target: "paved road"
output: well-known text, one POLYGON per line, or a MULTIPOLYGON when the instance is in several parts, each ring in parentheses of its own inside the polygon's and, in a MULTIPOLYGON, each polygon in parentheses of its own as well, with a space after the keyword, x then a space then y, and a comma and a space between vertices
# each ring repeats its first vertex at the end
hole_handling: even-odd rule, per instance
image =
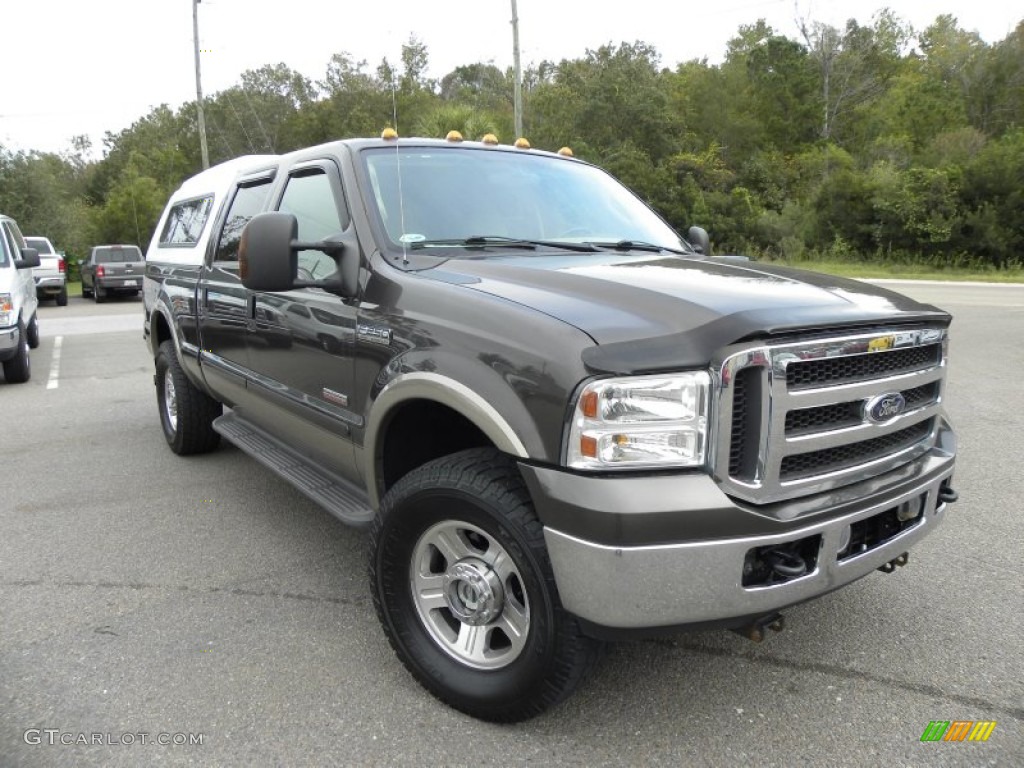
POLYGON ((162 442, 153 394, 152 367, 140 340, 138 300, 96 305, 74 299, 67 308, 42 308, 43 344, 33 354, 34 376, 27 385, 0 384, 3 471, 0 475, 0 766, 277 765, 683 765, 710 766, 1021 765, 1024 761, 1022 517, 1024 434, 1024 287, 895 286, 955 312, 948 404, 960 431, 959 501, 944 524, 894 575, 875 574, 838 593, 787 612, 788 629, 759 646, 724 631, 616 646, 573 699, 538 719, 508 728, 480 723, 440 705, 418 687, 395 659, 377 626, 366 587, 363 534, 345 527, 231 447, 193 460, 174 457, 162 442), (920 743, 930 720, 996 720, 988 743, 920 743), (142 745, 145 740, 202 738, 202 744, 142 745), (94 738, 131 744, 69 744, 94 738), (60 366, 51 370, 59 336, 60 366))

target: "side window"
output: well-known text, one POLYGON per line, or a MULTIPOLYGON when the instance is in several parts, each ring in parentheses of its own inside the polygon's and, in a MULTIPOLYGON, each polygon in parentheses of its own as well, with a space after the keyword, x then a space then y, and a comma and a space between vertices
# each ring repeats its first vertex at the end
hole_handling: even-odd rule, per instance
POLYGON ((236 262, 239 243, 242 231, 252 217, 263 211, 270 189, 270 179, 252 183, 248 183, 238 187, 228 210, 223 227, 220 233, 215 256, 216 262, 236 262))
MULTIPOLYGON (((306 241, 318 241, 328 239, 343 232, 347 226, 347 215, 341 202, 335 196, 330 177, 322 168, 315 168, 289 178, 278 211, 294 214, 298 224, 298 239, 306 241)), ((337 272, 337 264, 334 258, 318 250, 307 250, 298 252, 299 279, 318 280, 329 278, 337 272)))
POLYGON ((8 253, 13 253, 5 223, 0 223, 0 266, 6 266, 8 259, 14 257, 9 256, 8 253))
POLYGON ((6 245, 6 249, 11 254, 11 258, 16 260, 21 258, 21 248, 24 244, 24 240, 17 226, 13 220, 8 220, 2 223, 2 234, 6 245))
POLYGON ((13 247, 16 257, 20 258, 20 249, 26 246, 25 240, 17 224, 13 220, 9 220, 5 223, 5 227, 8 228, 8 236, 13 247))
POLYGON ((191 246, 197 243, 203 231, 211 209, 213 200, 212 195, 199 198, 183 201, 174 205, 170 211, 158 243, 159 247, 191 246))

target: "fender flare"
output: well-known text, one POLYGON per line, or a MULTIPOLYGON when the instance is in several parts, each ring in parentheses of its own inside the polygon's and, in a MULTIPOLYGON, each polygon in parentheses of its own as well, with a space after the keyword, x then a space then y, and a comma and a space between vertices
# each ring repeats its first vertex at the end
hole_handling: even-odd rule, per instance
POLYGON ((477 392, 458 381, 436 373, 417 371, 403 374, 388 383, 374 401, 365 429, 364 458, 364 474, 372 508, 378 508, 380 500, 378 491, 376 454, 381 425, 392 411, 403 403, 412 400, 428 400, 444 405, 459 413, 472 423, 501 451, 518 458, 529 458, 529 452, 522 439, 505 417, 477 392))

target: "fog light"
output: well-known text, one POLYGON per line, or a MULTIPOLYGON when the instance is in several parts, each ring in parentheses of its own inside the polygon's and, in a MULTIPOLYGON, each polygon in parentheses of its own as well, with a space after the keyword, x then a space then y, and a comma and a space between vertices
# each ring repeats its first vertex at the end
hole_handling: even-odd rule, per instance
POLYGON ((841 555, 846 553, 850 543, 852 532, 851 525, 846 525, 841 533, 838 554, 841 555))

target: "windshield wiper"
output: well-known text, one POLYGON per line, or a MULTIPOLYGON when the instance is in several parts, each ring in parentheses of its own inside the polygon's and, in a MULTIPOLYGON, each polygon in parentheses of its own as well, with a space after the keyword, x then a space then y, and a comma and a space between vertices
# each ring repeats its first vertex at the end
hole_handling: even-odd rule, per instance
POLYGON ((603 248, 609 248, 622 251, 637 250, 641 251, 660 252, 664 251, 684 255, 688 253, 687 251, 661 246, 648 242, 625 239, 617 242, 591 242, 589 244, 603 248))
POLYGON ((472 236, 464 239, 447 239, 425 240, 412 243, 410 247, 414 249, 437 246, 476 247, 502 247, 535 250, 539 247, 548 248, 555 248, 577 252, 594 252, 598 250, 593 244, 517 238, 501 236, 472 236))

